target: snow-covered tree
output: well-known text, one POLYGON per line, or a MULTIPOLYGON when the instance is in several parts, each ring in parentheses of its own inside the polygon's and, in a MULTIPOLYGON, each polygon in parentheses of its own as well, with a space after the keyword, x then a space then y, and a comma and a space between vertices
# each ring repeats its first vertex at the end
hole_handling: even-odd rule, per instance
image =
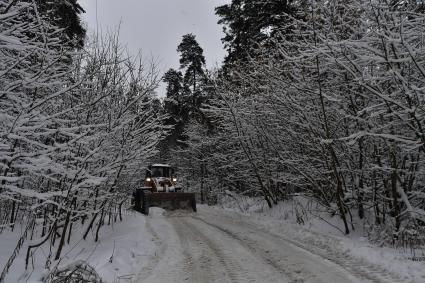
MULTIPOLYGON (((218 83, 218 96, 207 111, 224 125, 225 132, 217 134, 233 138, 250 167, 249 174, 256 177, 255 186, 270 204, 294 189, 318 201, 331 213, 339 216, 346 234, 355 227, 354 210, 360 219, 365 217, 373 219, 375 227, 386 229, 390 239, 397 239, 400 233, 410 233, 409 226, 419 230, 424 224, 422 157, 423 153, 423 121, 422 105, 423 61, 422 24, 424 17, 418 4, 400 5, 383 1, 310 1, 290 23, 291 34, 283 33, 270 38, 267 46, 260 47, 248 64, 234 65, 232 69, 232 80, 218 83)), ((240 167, 236 160, 228 164, 237 171, 240 167)), ((224 155, 230 156, 234 153, 223 151, 224 155)))
POLYGON ((114 221, 121 216, 122 206, 134 188, 142 178, 141 173, 148 159, 157 152, 156 146, 164 134, 163 117, 156 109, 154 91, 158 83, 157 73, 154 65, 146 64, 141 56, 130 57, 119 44, 116 35, 101 37, 89 44, 84 51, 75 53, 72 46, 64 44, 60 30, 43 17, 34 1, 0 1, 0 159, 0 230, 13 229, 17 222, 22 224, 26 230, 1 274, 3 279, 30 230, 33 241, 27 246, 27 264, 39 246, 46 244, 51 246, 45 260, 47 267, 61 258, 63 247, 70 242, 71 237, 87 237, 89 231, 94 231, 95 241, 99 239, 101 227, 114 221))

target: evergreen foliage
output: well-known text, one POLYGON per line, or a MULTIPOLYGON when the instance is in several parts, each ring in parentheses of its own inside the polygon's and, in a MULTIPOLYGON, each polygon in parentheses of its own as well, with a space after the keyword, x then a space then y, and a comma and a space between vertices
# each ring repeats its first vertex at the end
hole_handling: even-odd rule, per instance
MULTIPOLYGON (((180 69, 185 69, 184 78, 184 85, 187 89, 191 87, 191 95, 194 102, 195 101, 195 97, 198 93, 200 84, 203 80, 205 76, 204 67, 205 69, 205 58, 203 54, 203 50, 200 46, 193 34, 187 34, 183 36, 182 41, 178 46, 177 50, 180 54, 180 69)), ((195 107, 195 103, 193 102, 193 107, 195 107)))
POLYGON ((204 100, 204 89, 206 80, 205 65, 205 58, 203 54, 203 50, 193 34, 187 34, 182 37, 182 40, 177 49, 180 55, 180 68, 183 72, 172 69, 168 70, 164 75, 162 79, 167 85, 166 97, 164 101, 164 110, 170 116, 166 123, 175 127, 166 139, 162 144, 162 152, 164 156, 168 155, 169 149, 176 147, 179 141, 183 141, 187 138, 183 134, 184 129, 190 118, 200 118, 200 107, 204 100))
POLYGON ((187 119, 186 113, 188 113, 185 109, 185 102, 183 90, 183 76, 181 72, 173 69, 169 69, 163 76, 163 80, 167 85, 166 94, 166 98, 164 102, 164 106, 165 110, 171 117, 175 123, 182 121, 186 121, 187 119))
POLYGON ((223 5, 216 8, 216 13, 220 18, 218 23, 224 25, 223 29, 225 36, 222 40, 226 48, 228 53, 225 59, 225 66, 240 61, 246 62, 250 57, 254 55, 255 50, 260 46, 268 39, 283 29, 289 29, 287 23, 292 20, 290 16, 294 16, 296 11, 294 2, 295 3, 300 1, 286 0, 270 0, 260 1, 238 0, 234 0, 229 4, 223 5))
POLYGON ((85 12, 83 8, 79 5, 78 0, 56 0, 52 1, 40 0, 36 0, 37 5, 41 14, 53 25, 60 28, 64 29, 65 37, 61 37, 62 40, 73 47, 81 49, 84 45, 86 31, 80 18, 81 14, 85 12))

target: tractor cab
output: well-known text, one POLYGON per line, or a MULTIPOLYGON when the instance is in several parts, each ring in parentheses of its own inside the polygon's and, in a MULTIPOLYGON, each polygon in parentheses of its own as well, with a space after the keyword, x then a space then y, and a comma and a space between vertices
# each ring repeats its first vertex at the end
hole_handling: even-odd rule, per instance
POLYGON ((173 174, 174 176, 174 170, 171 166, 163 164, 156 164, 149 166, 147 170, 146 171, 146 176, 153 177, 162 177, 167 178, 172 177, 173 174))
POLYGON ((174 172, 174 168, 169 165, 165 164, 153 164, 147 167, 144 182, 144 188, 152 192, 176 192, 181 190, 181 187, 177 184, 177 179, 174 172))

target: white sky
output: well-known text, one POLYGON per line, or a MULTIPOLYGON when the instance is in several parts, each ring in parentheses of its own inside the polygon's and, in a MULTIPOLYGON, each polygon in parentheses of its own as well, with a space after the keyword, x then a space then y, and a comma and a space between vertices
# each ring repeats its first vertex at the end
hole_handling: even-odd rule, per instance
MULTIPOLYGON (((225 53, 220 39, 224 36, 222 32, 222 26, 217 24, 218 19, 214 12, 214 8, 230 2, 230 0, 96 0, 80 0, 79 2, 86 11, 83 16, 88 25, 89 31, 96 31, 96 13, 99 30, 104 32, 110 29, 115 29, 121 21, 120 35, 122 44, 126 44, 131 53, 136 54, 140 49, 144 56, 152 57, 158 61, 160 70, 164 72, 172 67, 178 69, 179 65, 179 57, 176 49, 184 34, 191 33, 195 34, 199 43, 204 50, 208 68, 221 64, 225 53), (97 3, 97 14, 96 11, 96 1, 97 3)), ((158 91, 161 97, 165 88, 163 84, 158 91)))

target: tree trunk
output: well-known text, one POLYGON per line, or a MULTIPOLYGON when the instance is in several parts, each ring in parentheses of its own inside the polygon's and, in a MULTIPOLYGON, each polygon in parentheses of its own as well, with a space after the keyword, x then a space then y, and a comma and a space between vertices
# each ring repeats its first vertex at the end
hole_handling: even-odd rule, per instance
POLYGON ((71 212, 70 210, 67 214, 65 222, 61 236, 60 242, 59 244, 55 258, 55 260, 59 260, 61 255, 62 250, 65 243, 66 234, 68 226, 70 221, 71 216, 71 212))
POLYGON ((104 208, 102 208, 101 216, 98 223, 96 231, 95 242, 98 242, 99 237, 99 233, 100 229, 103 224, 104 214, 104 208))
POLYGON ((14 226, 15 214, 16 202, 14 201, 12 201, 12 206, 10 219, 11 229, 13 233, 14 228, 15 224, 14 226))
POLYGON ((397 180, 398 178, 396 166, 397 166, 394 153, 393 152, 393 157, 391 177, 391 190, 393 203, 393 207, 395 220, 395 231, 397 234, 399 230, 401 225, 401 221, 400 216, 401 218, 401 213, 400 206, 398 200, 399 196, 397 190, 397 180))

